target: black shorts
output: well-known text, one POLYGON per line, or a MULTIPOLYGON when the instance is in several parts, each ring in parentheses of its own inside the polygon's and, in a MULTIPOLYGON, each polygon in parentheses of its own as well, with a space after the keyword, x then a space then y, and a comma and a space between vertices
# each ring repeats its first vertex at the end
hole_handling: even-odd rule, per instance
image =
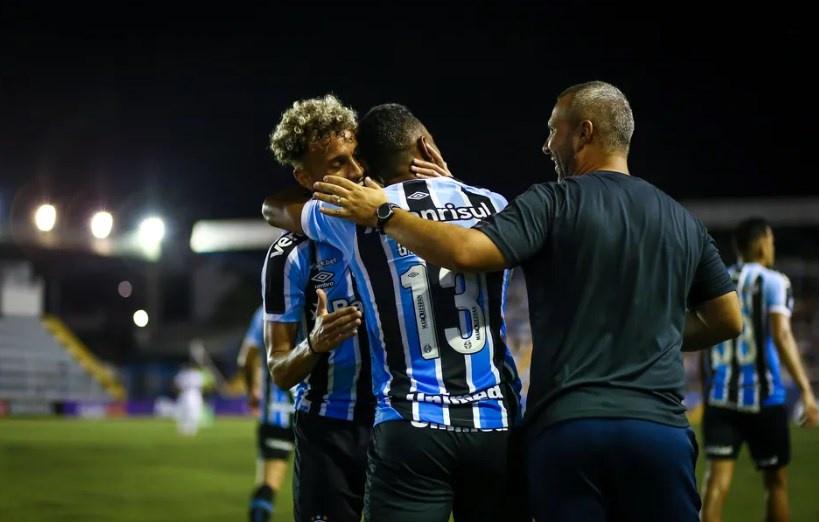
POLYGON ((510 520, 505 503, 509 460, 508 455, 509 431, 481 432, 456 432, 439 429, 415 427, 408 421, 391 421, 375 425, 369 457, 364 519, 373 522, 448 522, 451 512, 459 522, 493 521, 510 520))
POLYGON ((741 412, 726 408, 706 406, 703 423, 705 453, 709 459, 736 459, 743 443, 747 441, 753 461, 759 469, 775 469, 786 466, 790 460, 790 443, 787 411, 785 406, 762 407, 758 413, 741 412))
POLYGON ((259 455, 263 460, 271 460, 280 459, 284 460, 288 459, 294 447, 294 436, 292 428, 284 428, 267 424, 259 423, 257 432, 259 455))
POLYGON ((367 453, 372 431, 372 419, 359 422, 339 420, 297 411, 295 418, 296 452, 294 471, 294 517, 297 522, 310 522, 322 520, 337 522, 360 522, 363 507, 367 460, 367 453))

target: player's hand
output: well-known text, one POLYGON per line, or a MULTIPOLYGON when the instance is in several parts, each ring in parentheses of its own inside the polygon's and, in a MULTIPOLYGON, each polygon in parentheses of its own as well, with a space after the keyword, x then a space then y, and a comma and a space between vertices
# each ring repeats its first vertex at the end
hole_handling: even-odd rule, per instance
POLYGON ((326 176, 323 182, 316 182, 313 187, 315 191, 314 196, 318 199, 340 208, 329 208, 325 207, 320 209, 322 213, 329 215, 348 219, 358 224, 373 227, 377 225, 376 211, 380 205, 389 202, 383 189, 369 177, 365 178, 364 185, 360 185, 345 178, 337 176, 326 176))
POLYGON ((804 427, 815 427, 819 422, 819 409, 817 405, 815 397, 812 394, 803 398, 804 407, 803 420, 801 424, 804 427))
POLYGON ((348 306, 340 308, 328 314, 326 293, 322 289, 317 289, 317 310, 315 324, 310 334, 310 342, 314 351, 318 353, 325 353, 335 348, 342 342, 356 334, 361 321, 362 313, 354 306, 348 306))
POLYGON ((259 407, 261 400, 261 394, 258 389, 254 389, 248 396, 248 407, 252 415, 258 415, 259 411, 259 407))
POLYGON ((258 409, 261 399, 261 394, 259 389, 255 388, 248 394, 248 405, 250 409, 254 410, 258 409))
POLYGON ((425 138, 421 136, 420 140, 424 141, 425 148, 430 154, 432 162, 417 158, 413 158, 410 170, 419 178, 452 177, 451 173, 439 150, 430 144, 427 144, 425 138))

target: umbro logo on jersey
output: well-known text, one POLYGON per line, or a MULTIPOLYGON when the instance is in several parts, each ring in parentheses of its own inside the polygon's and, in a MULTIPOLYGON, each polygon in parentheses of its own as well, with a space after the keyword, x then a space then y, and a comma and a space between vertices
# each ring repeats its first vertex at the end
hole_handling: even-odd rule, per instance
POLYGON ((313 283, 316 289, 324 289, 336 286, 335 285, 334 276, 334 272, 324 271, 320 271, 310 278, 313 283))
POLYGON ((335 275, 331 272, 325 271, 321 271, 312 277, 311 280, 318 283, 324 283, 332 279, 335 275))
POLYGON ((430 196, 429 195, 429 194, 424 192, 418 191, 417 191, 412 194, 408 196, 407 195, 407 199, 416 200, 420 200, 430 196))

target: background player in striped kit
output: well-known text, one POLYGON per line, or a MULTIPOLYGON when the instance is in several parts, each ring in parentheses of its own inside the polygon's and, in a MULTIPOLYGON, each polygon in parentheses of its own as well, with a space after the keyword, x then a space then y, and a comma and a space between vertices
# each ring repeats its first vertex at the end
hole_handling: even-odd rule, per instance
MULTIPOLYGON (((373 378, 377 404, 375 425, 369 465, 365 512, 366 520, 417 521, 445 521, 453 511, 457 520, 503 520, 509 517, 505 503, 508 458, 508 430, 518 419, 518 381, 512 357, 502 338, 502 304, 506 287, 506 273, 460 274, 429 264, 375 228, 358 228, 350 222, 327 216, 320 211, 328 206, 315 200, 304 205, 301 226, 308 236, 339 248, 357 280, 373 349, 373 378)), ((383 179, 390 202, 430 220, 448 221, 467 227, 505 207, 507 201, 498 194, 445 177, 418 180, 411 167, 415 155, 431 161, 435 157, 433 140, 426 127, 404 106, 389 104, 375 107, 362 119, 358 133, 360 155, 371 173, 383 179)))
POLYGON ((716 345, 704 355, 706 363, 704 432, 705 450, 708 460, 704 494, 703 521, 710 522, 721 521, 723 504, 731 484, 735 460, 743 442, 747 442, 755 465, 762 471, 767 503, 767 520, 777 521, 789 520, 786 467, 790 459, 790 446, 785 396, 780 367, 783 362, 800 390, 805 408, 805 425, 815 425, 817 421, 817 405, 790 328, 790 318, 793 307, 793 297, 789 279, 783 274, 771 269, 774 263, 774 237, 770 226, 762 218, 752 218, 742 222, 734 232, 734 244, 738 262, 729 269, 741 301, 744 326, 741 336, 716 345))
MULTIPOLYGON (((268 333, 269 366, 276 383, 284 387, 296 386, 295 409, 296 452, 294 490, 295 520, 359 521, 362 509, 366 469, 366 451, 370 441, 374 404, 370 375, 370 360, 367 335, 354 336, 361 324, 361 314, 356 307, 359 301, 351 275, 340 253, 330 245, 313 243, 303 236, 287 234, 276 241, 268 252, 263 272, 263 294, 268 333), (307 305, 317 301, 312 311, 307 305)), ((331 96, 297 102, 283 115, 271 138, 271 147, 279 162, 294 167, 294 176, 301 186, 309 189, 314 181, 329 173, 358 181, 363 171, 354 157, 356 114, 331 96)))
POLYGON ((258 409, 259 421, 257 432, 259 458, 257 463, 256 486, 250 502, 250 522, 261 522, 269 520, 274 510, 274 500, 284 480, 287 470, 289 457, 293 448, 292 413, 292 403, 289 391, 279 388, 273 383, 266 366, 262 361, 266 359, 265 354, 263 309, 260 305, 254 314, 239 352, 238 363, 244 377, 251 408, 258 409))

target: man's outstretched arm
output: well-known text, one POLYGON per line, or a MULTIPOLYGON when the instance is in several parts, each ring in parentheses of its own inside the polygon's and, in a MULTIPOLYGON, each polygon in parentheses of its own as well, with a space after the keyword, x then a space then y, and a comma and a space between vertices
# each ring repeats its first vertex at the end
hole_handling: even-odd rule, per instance
MULTIPOLYGON (((407 211, 396 209, 395 214, 386 224, 384 231, 399 243, 430 263, 460 272, 481 272, 501 270, 507 265, 503 255, 493 241, 485 234, 477 230, 423 219, 407 211)), ((340 177, 328 176, 327 182, 314 184, 316 198, 335 205, 339 208, 322 208, 321 212, 333 216, 345 218, 364 226, 377 226, 376 209, 388 201, 383 189, 367 177, 364 187, 340 177)))
POLYGON ((507 266, 503 255, 492 240, 485 234, 479 230, 423 219, 407 211, 396 209, 394 217, 387 222, 384 231, 402 245, 413 251, 420 257, 433 264, 461 272, 488 272, 501 270, 507 266))
POLYGON ((310 200, 311 194, 301 186, 293 186, 266 197, 262 206, 262 216, 268 224, 286 230, 297 233, 303 233, 300 220, 302 210, 306 201, 310 200))

